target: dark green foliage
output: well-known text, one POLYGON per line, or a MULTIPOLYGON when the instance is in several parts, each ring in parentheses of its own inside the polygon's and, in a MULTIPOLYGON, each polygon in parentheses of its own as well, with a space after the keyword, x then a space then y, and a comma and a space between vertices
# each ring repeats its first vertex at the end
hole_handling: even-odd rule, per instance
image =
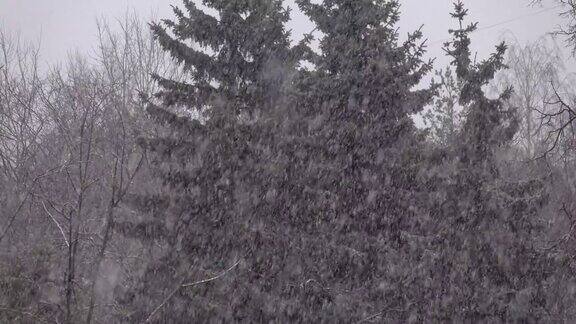
POLYGON ((289 75, 290 62, 294 65, 296 55, 302 47, 290 48, 289 34, 284 27, 289 18, 289 13, 278 0, 264 0, 204 1, 205 5, 217 10, 218 18, 205 13, 189 0, 184 0, 185 12, 174 6, 177 21, 165 20, 163 25, 155 23, 151 25, 153 31, 160 44, 179 63, 189 72, 190 83, 172 81, 157 75, 155 77, 164 90, 157 94, 169 105, 178 104, 203 111, 207 108, 212 114, 223 109, 235 113, 254 113, 258 110, 268 110, 278 98, 279 92, 289 75), (164 26, 168 27, 174 36, 170 35, 164 26))
MULTIPOLYGON (((241 110, 223 120, 213 115, 203 124, 186 120, 151 104, 148 112, 174 132, 171 137, 143 140, 141 144, 156 154, 158 169, 169 194, 170 205, 163 213, 166 232, 146 232, 167 244, 165 251, 148 269, 140 287, 124 301, 133 305, 153 305, 184 281, 194 281, 223 270, 238 260, 240 264, 225 277, 200 287, 180 289, 156 316, 159 321, 176 321, 183 318, 264 321, 359 320, 399 301, 398 272, 388 270, 392 262, 404 262, 402 231, 419 226, 414 216, 419 208, 419 190, 415 178, 421 159, 418 142, 421 138, 409 115, 421 111, 433 94, 432 90, 411 90, 432 67, 422 61, 423 48, 418 42, 421 35, 418 31, 400 45, 394 25, 398 18, 398 2, 346 1, 316 5, 303 1, 299 4, 324 34, 320 53, 312 55, 301 46, 296 50, 315 64, 315 70, 299 72, 291 88, 278 88, 284 98, 253 123, 242 123, 241 110)), ((262 85, 261 92, 225 98, 231 105, 264 103, 270 92, 262 85)), ((202 70, 202 78, 195 70, 192 88, 206 80, 218 80, 219 71, 202 70)), ((245 9, 209 3, 229 16, 239 16, 245 9)), ((295 64, 285 58, 279 67, 293 75, 295 64)), ((185 65, 195 66, 194 57, 174 52, 185 65)), ((142 319, 153 309, 139 308, 130 320, 142 319)), ((179 90, 167 88, 162 96, 170 97, 179 90)), ((135 236, 145 229, 133 227, 135 236)), ((238 38, 225 40, 233 44, 238 38)), ((267 73, 261 65, 259 72, 267 73)))
POLYGON ((187 14, 175 8, 178 22, 164 22, 174 33, 172 37, 159 25, 151 25, 161 44, 191 73, 188 83, 178 83, 158 77, 164 106, 148 103, 149 115, 166 129, 156 138, 141 138, 140 143, 151 155, 161 187, 132 200, 136 210, 147 213, 144 220, 116 224, 116 230, 156 248, 139 281, 118 298, 126 312, 121 321, 193 322, 345 322, 380 319, 387 322, 458 321, 543 321, 550 305, 548 285, 555 280, 555 263, 538 246, 537 238, 542 226, 536 216, 547 200, 541 181, 514 182, 501 174, 496 153, 508 146, 517 128, 514 112, 503 105, 511 90, 492 100, 486 97, 482 89, 503 66, 504 44, 488 59, 477 64, 471 60, 469 35, 477 25, 461 26, 466 12, 459 2, 453 15, 461 23, 446 51, 453 57, 459 104, 465 109, 464 122, 447 146, 429 149, 424 146, 425 134, 415 127, 410 116, 430 103, 437 87, 413 90, 431 69, 431 62, 424 62, 420 31, 410 35, 400 44, 395 27, 399 17, 399 1, 353 0, 296 1, 323 34, 318 54, 306 48, 311 35, 295 48, 290 48, 284 25, 289 17, 279 1, 203 1, 220 14, 217 20, 185 1, 187 14), (203 122, 178 115, 169 107, 174 104, 207 112, 203 122), (213 54, 192 49, 184 40, 212 49, 213 54), (304 58, 314 65, 310 70, 297 68, 304 58), (282 72, 273 83, 267 78, 271 70, 282 72))
POLYGON ((315 56, 312 61, 316 67, 312 72, 306 73, 302 76, 301 87, 305 87, 310 97, 308 111, 332 114, 334 119, 342 117, 343 120, 374 119, 374 122, 396 121, 404 119, 409 115, 421 111, 424 103, 430 100, 429 90, 417 91, 410 91, 430 69, 431 65, 422 63, 423 45, 418 42, 422 35, 419 31, 411 34, 403 44, 398 44, 398 36, 394 26, 398 19, 398 3, 394 1, 326 1, 320 5, 314 4, 309 1, 298 1, 301 8, 311 19, 325 36, 320 42, 321 54, 315 56), (314 111, 313 106, 324 111, 314 111), (346 117, 356 114, 351 118, 346 117))
MULTIPOLYGON (((470 59, 469 35, 477 26, 473 24, 453 31, 454 41, 447 44, 447 53, 452 56, 458 80, 461 85, 460 102, 464 107, 465 120, 456 143, 448 149, 448 157, 433 170, 429 179, 437 190, 432 197, 430 233, 436 235, 432 257, 422 266, 432 270, 429 279, 434 283, 435 293, 428 295, 429 304, 424 318, 455 319, 462 321, 540 321, 550 319, 551 301, 547 295, 546 286, 553 281, 553 274, 558 270, 553 261, 538 242, 538 235, 542 230, 543 220, 538 218, 538 213, 546 202, 543 182, 535 180, 519 183, 500 173, 496 152, 509 145, 517 129, 517 122, 514 111, 506 109, 505 101, 509 96, 511 89, 507 90, 495 99, 487 98, 482 89, 493 77, 498 70, 504 68, 503 57, 506 47, 501 43, 490 58, 477 64, 470 59)), ((457 3, 454 17, 459 20, 461 26, 466 13, 461 3, 457 3)))

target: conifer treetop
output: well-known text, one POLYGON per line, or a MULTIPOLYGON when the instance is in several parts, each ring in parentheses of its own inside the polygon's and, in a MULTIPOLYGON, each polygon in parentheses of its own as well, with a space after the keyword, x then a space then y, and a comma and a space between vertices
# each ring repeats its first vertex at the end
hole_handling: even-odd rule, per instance
POLYGON ((290 33, 284 26, 289 19, 289 10, 284 8, 281 0, 207 0, 203 1, 204 6, 215 11, 215 15, 208 13, 189 0, 184 0, 184 9, 173 6, 174 20, 166 19, 151 24, 151 28, 160 45, 188 72, 188 83, 176 83, 156 75, 155 78, 164 89, 159 95, 168 105, 179 104, 200 110, 216 105, 226 106, 235 114, 253 110, 257 107, 262 108, 270 97, 276 96, 285 76, 282 71, 278 71, 278 62, 285 62, 289 65, 295 66, 299 60, 296 54, 302 52, 300 47, 296 49, 291 48, 289 39, 290 33))
POLYGON ((410 114, 419 112, 431 97, 431 90, 411 91, 431 69, 431 62, 424 62, 422 58, 426 48, 420 29, 410 34, 405 42, 399 42, 398 32, 395 26, 399 19, 399 2, 394 0, 325 0, 320 5, 308 0, 296 0, 300 8, 314 23, 323 36, 320 42, 320 51, 313 58, 315 69, 309 75, 310 87, 318 87, 315 92, 319 100, 339 113, 354 111, 361 111, 379 120, 399 120, 410 114))

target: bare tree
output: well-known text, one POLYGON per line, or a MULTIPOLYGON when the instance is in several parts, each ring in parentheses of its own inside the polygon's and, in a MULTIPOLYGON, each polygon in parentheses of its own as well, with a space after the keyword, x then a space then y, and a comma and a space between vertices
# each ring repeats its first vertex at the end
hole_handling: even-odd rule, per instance
POLYGON ((115 32, 112 25, 103 19, 98 22, 98 34, 99 38, 97 52, 98 68, 102 74, 103 82, 110 85, 114 90, 106 115, 110 117, 107 123, 109 144, 113 151, 112 158, 107 159, 111 164, 108 168, 111 172, 108 177, 109 199, 102 239, 95 261, 86 322, 90 323, 93 319, 96 297, 95 287, 100 275, 100 270, 112 238, 112 228, 115 221, 115 211, 126 195, 144 161, 144 154, 137 148, 136 139, 143 130, 153 131, 156 127, 149 123, 142 108, 141 95, 150 96, 157 91, 157 84, 152 75, 156 74, 169 75, 175 78, 182 78, 181 71, 166 54, 155 40, 145 21, 132 13, 128 13, 116 25, 120 32, 115 32))
MULTIPOLYGON (((559 16, 564 19, 564 23, 557 26, 555 30, 551 31, 551 34, 565 38, 566 45, 572 49, 572 55, 576 54, 576 0, 550 0, 550 2, 556 3, 561 9, 559 16)), ((542 5, 548 1, 542 0, 531 0, 529 4, 536 5, 542 5)))
POLYGON ((19 37, 12 36, 0 30, 0 188, 0 210, 0 242, 5 238, 23 208, 30 198, 32 188, 36 180, 33 171, 39 149, 39 139, 45 127, 45 121, 40 111, 37 110, 41 82, 38 70, 38 47, 23 43, 19 37), (8 199, 7 194, 18 199, 8 199))
POLYGON ((549 129, 546 133, 545 142, 549 143, 548 148, 543 152, 542 157, 548 156, 551 152, 558 152, 560 156, 566 163, 576 152, 576 111, 573 107, 576 100, 573 94, 568 93, 560 94, 558 87, 551 83, 551 87, 553 92, 553 97, 547 103, 556 108, 549 111, 539 111, 541 121, 540 126, 549 129))
POLYGON ((444 146, 450 145, 454 143, 457 137, 458 131, 461 126, 462 120, 462 114, 463 110, 458 101, 458 95, 461 85, 456 78, 452 69, 448 67, 443 71, 437 71, 436 75, 439 79, 439 94, 434 102, 434 106, 423 114, 423 120, 429 130, 429 134, 432 140, 444 146))
POLYGON ((68 322, 84 321, 89 322, 106 315, 101 306, 105 299, 99 286, 108 279, 102 271, 104 262, 113 254, 119 264, 127 248, 113 241, 113 227, 116 215, 122 210, 122 203, 144 166, 144 155, 136 144, 136 138, 146 131, 154 132, 155 127, 150 123, 141 105, 141 96, 150 97, 157 89, 152 74, 170 75, 174 79, 182 78, 182 72, 153 39, 145 21, 134 14, 127 14, 114 25, 100 19, 97 26, 99 38, 94 59, 77 54, 70 55, 66 65, 52 68, 42 77, 38 67, 38 49, 24 46, 1 33, 0 90, 0 215, 0 242, 13 230, 29 230, 40 227, 36 215, 41 216, 42 223, 50 226, 50 235, 36 235, 38 241, 55 249, 56 259, 51 261, 52 266, 64 274, 64 279, 59 285, 65 297, 60 301, 44 302, 61 314, 51 314, 68 322), (19 217, 38 223, 14 227, 19 217), (11 190, 16 184, 19 190, 11 190))
POLYGON ((508 102, 517 109, 520 122, 520 130, 517 135, 515 141, 523 150, 528 157, 533 157, 542 141, 544 129, 538 125, 539 117, 538 111, 547 111, 550 107, 549 101, 553 94, 552 84, 559 84, 564 64, 559 49, 549 38, 543 37, 534 42, 524 45, 513 38, 510 42, 506 63, 509 68, 501 73, 497 79, 498 87, 503 88, 511 86, 515 91, 508 102))

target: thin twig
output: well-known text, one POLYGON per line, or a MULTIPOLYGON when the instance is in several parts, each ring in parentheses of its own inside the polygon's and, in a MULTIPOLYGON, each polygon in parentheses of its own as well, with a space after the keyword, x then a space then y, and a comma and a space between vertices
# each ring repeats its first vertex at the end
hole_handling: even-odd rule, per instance
POLYGON ((566 129, 576 121, 576 112, 562 97, 552 82, 550 83, 556 100, 547 102, 547 104, 556 105, 560 105, 559 109, 553 112, 545 112, 535 109, 541 116, 539 130, 544 126, 552 127, 552 130, 549 130, 544 142, 548 142, 553 139, 552 145, 543 153, 534 159, 542 159, 547 157, 549 153, 550 153, 556 149, 566 129), (557 126, 553 126, 553 120, 563 115, 567 115, 568 120, 557 126))
POLYGON ((165 298, 159 306, 154 309, 145 321, 146 324, 151 321, 153 317, 181 288, 192 287, 204 283, 210 282, 218 279, 225 275, 237 266, 241 262, 239 260, 230 267, 230 268, 213 277, 206 279, 198 281, 192 283, 184 284, 184 280, 165 298))
POLYGON ((223 276, 230 271, 236 267, 240 262, 240 260, 239 260, 229 268, 216 276, 210 278, 195 282, 181 285, 181 287, 191 287, 200 284, 205 283, 218 279, 223 276))
POLYGON ((52 172, 58 168, 53 168, 37 176, 32 180, 26 191, 26 195, 20 202, 18 206, 11 216, 9 221, 4 231, 0 236, 0 243, 4 239, 10 229, 13 225, 21 209, 23 208, 29 197, 33 195, 33 188, 39 180, 45 177, 52 172))
POLYGON ((381 312, 379 312, 375 314, 371 315, 370 316, 360 320, 361 321, 355 322, 357 323, 361 323, 369 321, 375 318, 383 315, 383 311, 381 312))
POLYGON ((44 202, 45 201, 40 202, 42 203, 43 208, 47 214, 52 220, 56 225, 60 231, 62 235, 67 246, 69 247, 69 243, 67 239, 63 229, 61 226, 53 216, 48 210, 44 202))

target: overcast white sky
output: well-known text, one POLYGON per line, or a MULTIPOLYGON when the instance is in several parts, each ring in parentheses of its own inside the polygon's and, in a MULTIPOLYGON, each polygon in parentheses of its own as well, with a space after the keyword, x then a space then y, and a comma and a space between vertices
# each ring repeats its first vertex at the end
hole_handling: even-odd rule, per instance
MULTIPOLYGON (((85 52, 91 51, 96 34, 95 22, 98 17, 105 17, 109 19, 120 17, 130 8, 145 17, 156 16, 162 18, 171 16, 170 4, 181 4, 180 0, 0 0, 0 25, 11 32, 19 32, 23 38, 30 40, 41 40, 42 56, 45 62, 54 63, 65 57, 68 52, 75 49, 85 52)), ((559 8, 543 11, 543 9, 554 7, 555 3, 551 0, 544 3, 544 7, 529 7, 530 0, 464 0, 470 10, 471 18, 480 22, 480 28, 490 27, 476 33, 473 40, 480 57, 487 55, 505 32, 511 32, 522 42, 533 40, 552 30, 560 21, 557 15, 559 8)), ((424 25, 423 30, 430 43, 429 56, 438 58, 437 63, 440 68, 447 61, 443 58, 441 47, 444 39, 448 36, 447 30, 454 24, 449 17, 452 7, 452 0, 402 0, 402 18, 399 26, 402 34, 424 25)), ((293 9, 293 21, 289 24, 295 38, 312 29, 311 23, 299 12, 293 0, 288 0, 284 2, 293 9)))

